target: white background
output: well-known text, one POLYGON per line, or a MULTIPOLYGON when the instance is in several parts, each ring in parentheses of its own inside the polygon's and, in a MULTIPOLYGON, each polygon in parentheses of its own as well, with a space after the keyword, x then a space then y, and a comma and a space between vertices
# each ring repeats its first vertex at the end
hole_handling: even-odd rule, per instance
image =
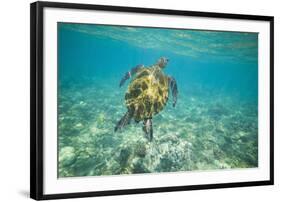
MULTIPOLYGON (((27 0, 1 1, 0 20, 1 25, 0 38, 0 104, 0 180, 0 201, 27 201, 29 193, 29 4, 31 1, 27 0)), ((126 201, 171 201, 175 200, 180 201, 229 201, 267 201, 265 200, 277 201, 281 195, 280 176, 281 165, 280 158, 280 138, 281 126, 278 122, 281 118, 281 104, 275 106, 275 158, 276 165, 275 168, 275 186, 271 186, 209 190, 152 194, 148 194, 125 196, 103 197, 99 198, 72 199, 67 201, 126 201)), ((281 48, 280 39, 277 37, 281 35, 281 19, 280 6, 277 1, 257 1, 233 0, 229 1, 221 0, 214 0, 210 1, 196 0, 185 1, 175 0, 170 1, 158 0, 136 0, 132 1, 122 0, 89 0, 80 1, 76 0, 77 3, 107 4, 128 6, 147 7, 178 9, 202 11, 220 12, 271 15, 275 15, 275 52, 280 54, 281 48)), ((277 89, 281 84, 280 75, 281 77, 281 71, 279 67, 281 63, 280 59, 276 56, 275 61, 275 103, 281 103, 281 91, 277 89)))
POLYGON ((226 20, 210 18, 184 18, 176 16, 164 16, 144 14, 133 14, 123 13, 79 10, 47 8, 43 10, 45 19, 44 24, 44 95, 46 99, 44 101, 44 129, 43 133, 48 135, 44 136, 44 186, 43 194, 49 194, 79 192, 107 190, 127 189, 153 187, 164 187, 173 186, 235 182, 256 181, 269 180, 269 107, 264 107, 269 105, 269 34, 269 22, 232 20, 226 20), (57 121, 55 117, 57 116, 57 85, 56 81, 57 77, 57 22, 64 22, 68 22, 89 23, 93 24, 97 23, 144 26, 150 26, 197 29, 218 30, 257 32, 259 33, 259 57, 259 76, 259 126, 258 130, 259 146, 259 169, 235 169, 216 172, 189 172, 162 174, 137 175, 78 178, 57 179, 57 121))

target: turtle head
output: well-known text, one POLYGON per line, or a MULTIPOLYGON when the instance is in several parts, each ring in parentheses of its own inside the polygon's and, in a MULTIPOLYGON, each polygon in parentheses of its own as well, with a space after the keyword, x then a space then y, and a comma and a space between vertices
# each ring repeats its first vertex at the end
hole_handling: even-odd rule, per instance
POLYGON ((158 59, 157 64, 159 67, 163 69, 163 67, 164 69, 167 64, 169 60, 168 58, 162 57, 158 59))

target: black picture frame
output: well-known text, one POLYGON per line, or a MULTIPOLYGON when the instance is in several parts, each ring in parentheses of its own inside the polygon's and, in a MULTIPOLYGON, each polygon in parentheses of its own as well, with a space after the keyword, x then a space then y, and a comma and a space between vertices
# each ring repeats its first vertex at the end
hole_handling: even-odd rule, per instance
POLYGON ((159 9, 111 6, 67 3, 47 2, 35 2, 30 5, 30 69, 30 154, 30 197, 37 200, 70 198, 83 197, 104 196, 111 195, 134 194, 143 193, 164 192, 219 188, 270 185, 274 185, 274 17, 270 16, 246 15, 222 13, 204 12, 200 12, 177 10, 159 9), (270 180, 262 181, 256 181, 233 183, 210 184, 185 186, 163 187, 122 190, 84 192, 61 194, 60 193, 48 195, 44 194, 43 189, 43 135, 48 135, 43 133, 43 104, 43 51, 43 26, 44 20, 43 9, 47 7, 53 8, 70 9, 111 11, 137 13, 156 14, 183 16, 205 17, 243 20, 266 21, 270 23, 270 95, 270 166, 270 180))

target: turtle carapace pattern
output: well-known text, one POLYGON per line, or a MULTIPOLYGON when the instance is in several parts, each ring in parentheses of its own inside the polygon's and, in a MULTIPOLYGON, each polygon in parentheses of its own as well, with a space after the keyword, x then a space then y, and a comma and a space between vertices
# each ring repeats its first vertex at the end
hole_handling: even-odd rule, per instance
POLYGON ((177 86, 176 80, 172 77, 164 74, 163 70, 166 66, 169 60, 165 57, 161 57, 156 64, 146 67, 143 65, 138 65, 127 72, 125 74, 121 80, 119 86, 123 86, 126 80, 133 78, 128 87, 127 91, 125 95, 125 102, 128 110, 122 118, 118 122, 114 130, 116 131, 120 129, 129 124, 132 119, 137 123, 143 120, 143 129, 147 137, 151 142, 153 138, 153 133, 152 120, 153 116, 157 114, 162 111, 166 104, 168 100, 169 94, 169 88, 171 92, 173 99, 173 106, 175 107, 177 100, 178 91, 177 86))

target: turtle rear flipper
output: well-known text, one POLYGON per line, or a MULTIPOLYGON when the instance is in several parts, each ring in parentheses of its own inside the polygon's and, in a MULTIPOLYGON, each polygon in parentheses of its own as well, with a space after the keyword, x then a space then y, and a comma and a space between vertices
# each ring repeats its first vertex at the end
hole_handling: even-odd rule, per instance
POLYGON ((152 141, 153 137, 153 132, 152 119, 146 119, 145 121, 144 119, 143 126, 143 132, 144 130, 146 137, 150 140, 148 141, 152 141))
POLYGON ((115 132, 120 129, 129 124, 132 117, 132 114, 127 111, 123 117, 119 120, 114 129, 114 133, 115 132))

